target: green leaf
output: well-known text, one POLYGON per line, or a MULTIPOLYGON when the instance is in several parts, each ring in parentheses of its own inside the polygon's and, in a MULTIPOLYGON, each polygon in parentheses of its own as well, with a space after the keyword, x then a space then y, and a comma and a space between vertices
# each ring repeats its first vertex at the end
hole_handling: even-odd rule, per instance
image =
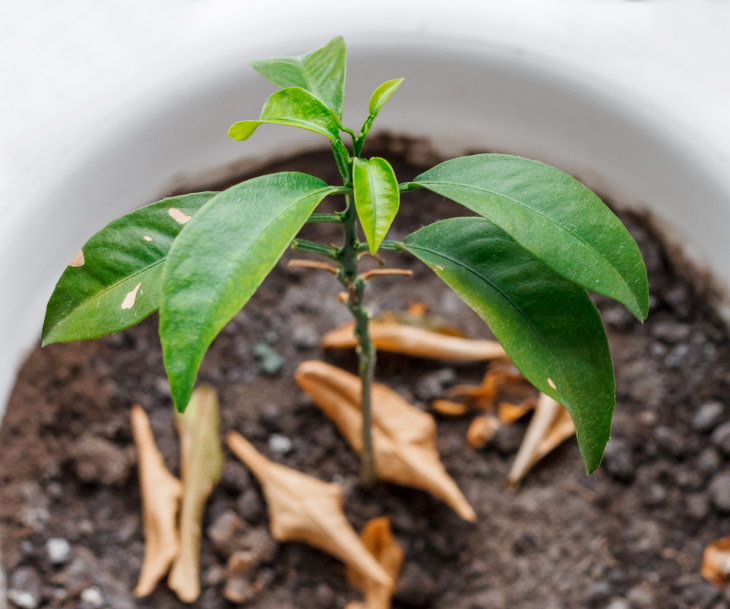
POLYGON ((162 279, 162 298, 160 308, 160 332, 164 361, 170 382, 172 397, 179 410, 183 410, 188 402, 202 358, 211 343, 221 329, 246 303, 266 277, 319 202, 337 189, 314 177, 296 171, 268 175, 248 180, 220 193, 190 221, 171 249, 162 279))
POLYGON ((268 80, 279 87, 299 87, 308 91, 318 98, 341 118, 343 105, 346 67, 346 47, 343 37, 337 36, 322 48, 299 57, 276 58, 252 62, 252 67, 268 80))
POLYGON ((600 316, 584 290, 556 274, 522 247, 505 232, 487 220, 479 218, 455 218, 434 223, 411 234, 405 239, 404 247, 438 274, 489 326, 514 362, 533 385, 565 406, 575 422, 578 442, 587 470, 591 472, 597 469, 610 434, 610 424, 615 401, 615 387, 610 353, 600 316))
POLYGON ((356 210, 366 236, 371 254, 375 254, 387 233, 398 211, 399 205, 399 186, 394 172, 390 164, 383 158, 375 157, 368 160, 359 158, 355 158, 353 162, 353 179, 354 195, 356 210))
POLYGON ((158 308, 160 299, 160 281, 164 264, 173 241, 181 231, 186 221, 218 193, 204 192, 165 199, 141 208, 113 221, 87 241, 83 248, 61 276, 48 303, 42 333, 43 344, 97 338, 126 328, 139 322, 158 308))
POLYGON ((333 141, 337 140, 340 128, 339 120, 321 101, 305 90, 297 87, 291 87, 272 94, 267 100, 263 108, 259 120, 251 120, 236 122, 229 130, 228 135, 233 139, 241 141, 248 139, 261 124, 277 124, 297 127, 321 134, 333 141))
POLYGON ((446 161, 418 176, 411 185, 424 187, 461 204, 497 224, 523 246, 557 273, 589 290, 611 297, 622 303, 640 320, 645 319, 648 311, 648 286, 646 269, 637 245, 623 224, 593 192, 572 177, 552 167, 533 160, 502 154, 479 154, 446 161))
POLYGON ((404 81, 403 77, 398 79, 390 80, 383 83, 375 89, 370 99, 369 106, 369 114, 374 117, 377 116, 382 108, 392 96, 402 83, 404 81))

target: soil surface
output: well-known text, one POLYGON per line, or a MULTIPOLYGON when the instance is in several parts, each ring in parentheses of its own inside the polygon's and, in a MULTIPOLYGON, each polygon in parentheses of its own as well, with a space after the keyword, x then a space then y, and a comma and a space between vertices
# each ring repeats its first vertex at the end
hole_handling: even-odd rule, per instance
MULTIPOLYGON (((326 272, 277 267, 247 307, 224 329, 204 361, 200 379, 213 384, 221 395, 223 431, 238 430, 273 460, 345 487, 347 516, 358 531, 369 518, 387 514, 407 557, 393 606, 438 609, 730 608, 730 594, 703 582, 698 573, 704 546, 716 538, 730 534, 730 342, 727 331, 702 290, 685 279, 646 218, 623 213, 648 262, 652 295, 650 319, 641 326, 618 304, 600 300, 617 370, 618 403, 613 436, 600 471, 586 477, 573 439, 536 466, 517 492, 508 490, 504 482, 526 424, 504 428, 487 448, 476 452, 463 440, 469 419, 438 418, 438 444, 446 467, 480 515, 476 526, 461 521, 448 507, 422 492, 383 483, 371 494, 358 489, 358 460, 332 424, 297 388, 291 376, 301 360, 317 358, 354 370, 354 354, 321 351, 317 342, 324 332, 348 320, 348 312, 336 302, 337 284, 326 272), (265 344, 283 357, 283 368, 272 374, 256 355, 265 344)), ((137 402, 150 414, 158 443, 172 472, 178 469, 178 447, 154 316, 138 326, 101 340, 36 349, 23 367, 0 432, 0 533, 12 607, 147 608, 184 607, 163 585, 147 600, 131 597, 143 555, 142 524, 129 410, 137 402)), ((342 565, 321 552, 299 544, 277 544, 269 538, 266 508, 256 481, 229 452, 223 477, 208 506, 202 550, 203 594, 193 606, 214 609, 233 606, 223 598, 229 553, 255 540, 265 548, 249 582, 235 593, 257 609, 338 609, 360 596, 347 585, 342 565)), ((489 336, 483 324, 424 267, 414 265, 415 278, 379 278, 370 283, 372 309, 397 310, 419 300, 475 338, 489 336)), ((380 353, 377 376, 422 409, 452 384, 478 381, 484 365, 452 365, 380 353)), ((404 197, 395 239, 440 216, 465 215, 461 208, 423 190, 404 197)), ((368 151, 392 158, 400 180, 409 179, 437 160, 424 144, 383 136, 368 151)), ((311 152, 260 167, 258 173, 298 169, 337 183, 327 152, 311 152)), ((306 229, 322 238, 337 239, 321 224, 306 229)), ((388 264, 403 266, 410 263, 392 254, 388 264)))

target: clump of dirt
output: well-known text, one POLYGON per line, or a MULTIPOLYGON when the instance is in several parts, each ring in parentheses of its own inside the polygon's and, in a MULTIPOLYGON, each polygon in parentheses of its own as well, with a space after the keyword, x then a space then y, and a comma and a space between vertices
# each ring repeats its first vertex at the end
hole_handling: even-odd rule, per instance
MULTIPOLYGON (((348 312, 336 302, 337 283, 326 273, 278 266, 246 308, 223 330, 204 362, 200 379, 213 384, 221 394, 223 431, 238 430, 273 460, 345 487, 347 515, 357 529, 374 516, 389 515, 407 558, 395 597, 395 608, 466 609, 500 608, 712 608, 728 607, 730 596, 703 582, 698 573, 702 550, 712 539, 730 534, 730 376, 730 342, 727 329, 700 290, 681 277, 649 221, 634 213, 621 214, 639 243, 648 263, 652 295, 650 319, 641 326, 619 305, 599 298, 617 369, 618 403, 613 435, 601 470, 586 477, 574 442, 567 442, 534 469, 517 492, 508 491, 504 481, 520 441, 521 424, 502 429, 484 451, 473 451, 465 441, 467 419, 438 419, 438 444, 445 464, 480 516, 476 526, 461 521, 449 508, 422 492, 385 484, 368 494, 357 487, 358 461, 332 424, 298 391, 291 376, 302 359, 324 359, 351 370, 356 362, 352 353, 324 353, 317 344, 322 333, 348 320, 348 312), (272 351, 284 357, 281 368, 264 366, 259 354, 272 351)), ((143 555, 142 522, 129 417, 131 404, 140 403, 150 415, 159 446, 173 472, 178 466, 177 442, 154 316, 138 326, 101 340, 35 349, 21 371, 0 434, 0 532, 12 603, 20 607, 81 608, 184 607, 163 585, 148 599, 131 598, 143 555)), ((240 580, 233 592, 257 609, 340 608, 358 595, 346 585, 343 566, 321 552, 299 544, 275 544, 268 534, 266 509, 258 485, 245 468, 228 453, 222 482, 213 495, 206 516, 202 555, 203 594, 195 606, 207 609, 231 607, 222 594, 228 578, 224 565, 231 554, 252 544, 263 547, 247 588, 240 580)), ((393 254, 388 265, 413 266, 415 277, 374 279, 369 290, 372 309, 397 310, 419 300, 475 338, 489 335, 480 320, 423 267, 393 254)), ((450 384, 477 382, 485 370, 481 365, 450 365, 380 353, 377 377, 423 409, 450 384)), ((395 239, 439 217, 465 215, 461 208, 423 190, 404 198, 395 239)), ((369 152, 390 157, 401 180, 410 179, 436 160, 423 144, 386 136, 372 145, 369 152)), ((299 169, 337 183, 327 152, 309 152, 261 167, 259 173, 299 169)), ((306 229, 321 238, 337 240, 333 229, 316 224, 306 229)))

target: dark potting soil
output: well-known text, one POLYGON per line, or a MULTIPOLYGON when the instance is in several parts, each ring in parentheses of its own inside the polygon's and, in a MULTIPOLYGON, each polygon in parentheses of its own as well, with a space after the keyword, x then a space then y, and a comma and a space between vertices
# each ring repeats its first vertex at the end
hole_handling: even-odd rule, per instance
MULTIPOLYGON (((469 419, 438 419, 438 445, 445 464, 480 516, 477 525, 464 523, 447 507, 425 493, 384 483, 370 494, 358 489, 358 460, 332 424, 297 388, 291 376, 301 360, 321 358, 353 370, 353 353, 322 352, 317 343, 322 333, 348 320, 348 312, 336 302, 337 284, 327 273, 278 266, 246 308, 224 329, 204 361, 200 379, 213 384, 221 395, 223 431, 238 430, 273 460, 345 487, 346 514, 358 531, 371 517, 387 515, 407 556, 393 606, 439 609, 712 608, 730 607, 730 595, 702 581, 698 571, 704 546, 716 538, 730 534, 730 344, 727 328, 708 304, 707 293, 682 276, 649 221, 630 212, 622 215, 637 239, 648 263, 652 296, 650 319, 641 326, 618 304, 600 299, 617 371, 618 400, 613 437, 599 472, 586 477, 573 439, 538 464, 516 493, 504 483, 526 423, 503 429, 486 449, 476 452, 463 440, 469 419), (280 372, 267 375, 255 352, 264 343, 284 358, 280 372)), ((178 471, 177 439, 153 316, 138 326, 102 340, 35 349, 20 373, 0 434, 0 520, 3 558, 13 601, 24 607, 182 608, 163 583, 150 598, 133 600, 132 594, 143 555, 142 522, 128 410, 137 402, 150 414, 156 438, 171 470, 178 471)), ((253 536, 270 547, 251 577, 249 606, 259 609, 335 609, 359 597, 346 583, 343 565, 323 553, 298 543, 275 544, 268 536, 266 509, 257 482, 229 452, 223 478, 208 506, 202 550, 203 595, 193 606, 210 609, 232 606, 223 597, 226 557, 253 536)), ((475 338, 489 335, 482 323, 425 268, 414 264, 414 278, 376 278, 368 288, 373 309, 398 310, 419 300, 475 338)), ((453 365, 380 353, 377 377, 423 409, 450 384, 478 381, 484 365, 453 365)), ((383 136, 368 151, 392 158, 399 178, 407 180, 437 160, 424 144, 383 136)), ((438 217, 463 214, 461 208, 423 190, 405 197, 394 238, 438 217)), ((327 152, 310 152, 261 167, 256 171, 302 170, 336 183, 327 152)), ((306 230, 328 239, 331 229, 318 224, 306 230)), ((409 261, 387 254, 389 265, 406 266, 409 261)))

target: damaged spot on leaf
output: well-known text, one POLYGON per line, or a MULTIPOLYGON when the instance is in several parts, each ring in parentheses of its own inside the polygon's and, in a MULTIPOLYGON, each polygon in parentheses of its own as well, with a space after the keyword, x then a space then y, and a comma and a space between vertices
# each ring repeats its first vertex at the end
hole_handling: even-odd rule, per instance
POLYGON ((145 241, 150 242, 152 241, 152 237, 148 235, 145 235, 143 238, 145 241))
POLYGON ((81 267, 85 265, 85 258, 84 253, 81 248, 75 255, 71 261, 68 266, 76 268, 77 267, 81 267))
POLYGON ((169 215, 177 222, 182 225, 186 224, 190 220, 192 216, 186 214, 177 208, 170 208, 168 211, 169 215))
POLYGON ((555 390, 557 389, 556 385, 552 379, 548 377, 547 381, 548 385, 553 389, 555 390))
POLYGON ((127 293, 121 305, 121 310, 127 310, 131 309, 134 305, 137 297, 138 292, 141 286, 141 283, 138 283, 131 291, 127 293))

